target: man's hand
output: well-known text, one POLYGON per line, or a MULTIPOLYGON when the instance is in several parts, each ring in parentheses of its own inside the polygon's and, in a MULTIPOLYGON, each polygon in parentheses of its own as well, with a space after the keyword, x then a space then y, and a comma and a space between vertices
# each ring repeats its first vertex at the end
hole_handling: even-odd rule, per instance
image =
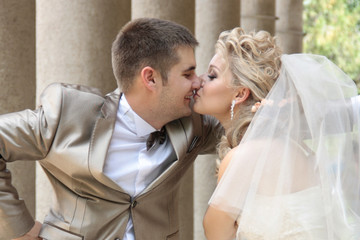
POLYGON ((31 230, 27 233, 21 237, 20 238, 12 239, 15 240, 39 240, 43 239, 39 237, 39 233, 41 229, 42 225, 40 222, 36 221, 35 224, 31 230))

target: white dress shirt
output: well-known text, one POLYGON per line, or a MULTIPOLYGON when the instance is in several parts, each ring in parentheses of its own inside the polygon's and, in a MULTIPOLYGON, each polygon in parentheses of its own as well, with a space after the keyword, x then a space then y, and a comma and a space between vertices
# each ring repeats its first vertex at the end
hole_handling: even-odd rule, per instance
MULTIPOLYGON (((115 126, 105 162, 104 170, 104 174, 110 178, 115 182, 127 193, 132 197, 139 195, 144 189, 170 165, 171 161, 164 161, 168 159, 176 160, 175 152, 167 136, 163 144, 154 147, 148 151, 146 149, 146 142, 151 132, 153 132, 157 130, 145 121, 132 110, 123 93, 119 104, 115 126)), ((133 224, 130 216, 123 240, 135 240, 133 224)))

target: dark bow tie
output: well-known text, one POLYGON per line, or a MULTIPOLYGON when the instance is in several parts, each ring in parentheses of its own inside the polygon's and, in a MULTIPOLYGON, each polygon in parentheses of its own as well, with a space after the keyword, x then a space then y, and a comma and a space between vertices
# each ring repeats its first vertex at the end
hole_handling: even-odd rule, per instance
POLYGON ((166 134, 164 126, 160 131, 156 131, 151 133, 147 140, 146 144, 147 150, 148 151, 153 148, 156 144, 157 143, 162 144, 164 143, 166 139, 166 134))

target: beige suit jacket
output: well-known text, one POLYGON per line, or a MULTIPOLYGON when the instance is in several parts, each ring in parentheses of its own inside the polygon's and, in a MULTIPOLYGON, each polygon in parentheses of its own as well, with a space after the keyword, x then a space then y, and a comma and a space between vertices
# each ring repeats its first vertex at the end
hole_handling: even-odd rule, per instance
POLYGON ((76 240, 81 239, 93 240, 106 239, 122 239, 130 214, 133 218, 136 240, 179 239, 178 195, 179 181, 199 153, 213 152, 219 125, 216 121, 196 115, 171 122, 166 125, 167 132, 176 153, 177 159, 173 159, 171 165, 138 196, 134 200, 116 184, 103 173, 104 162, 113 131, 120 94, 119 89, 103 97, 94 89, 75 85, 51 84, 41 96, 41 106, 35 111, 29 110, 0 115, 0 239, 6 240, 21 236, 30 230, 34 222, 23 201, 19 200, 16 190, 11 184, 11 174, 6 168, 6 163, 18 160, 38 160, 49 178, 55 193, 54 202, 43 224, 40 236, 46 239, 76 240))

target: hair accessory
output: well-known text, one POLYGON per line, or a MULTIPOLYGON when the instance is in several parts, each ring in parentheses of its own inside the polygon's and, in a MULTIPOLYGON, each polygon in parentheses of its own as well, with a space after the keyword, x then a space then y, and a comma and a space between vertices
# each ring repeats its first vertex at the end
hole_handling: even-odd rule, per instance
POLYGON ((234 114, 235 100, 232 100, 231 109, 231 120, 233 120, 234 114))
POLYGON ((260 102, 257 102, 252 106, 251 111, 252 112, 254 113, 260 108, 261 104, 260 102))

